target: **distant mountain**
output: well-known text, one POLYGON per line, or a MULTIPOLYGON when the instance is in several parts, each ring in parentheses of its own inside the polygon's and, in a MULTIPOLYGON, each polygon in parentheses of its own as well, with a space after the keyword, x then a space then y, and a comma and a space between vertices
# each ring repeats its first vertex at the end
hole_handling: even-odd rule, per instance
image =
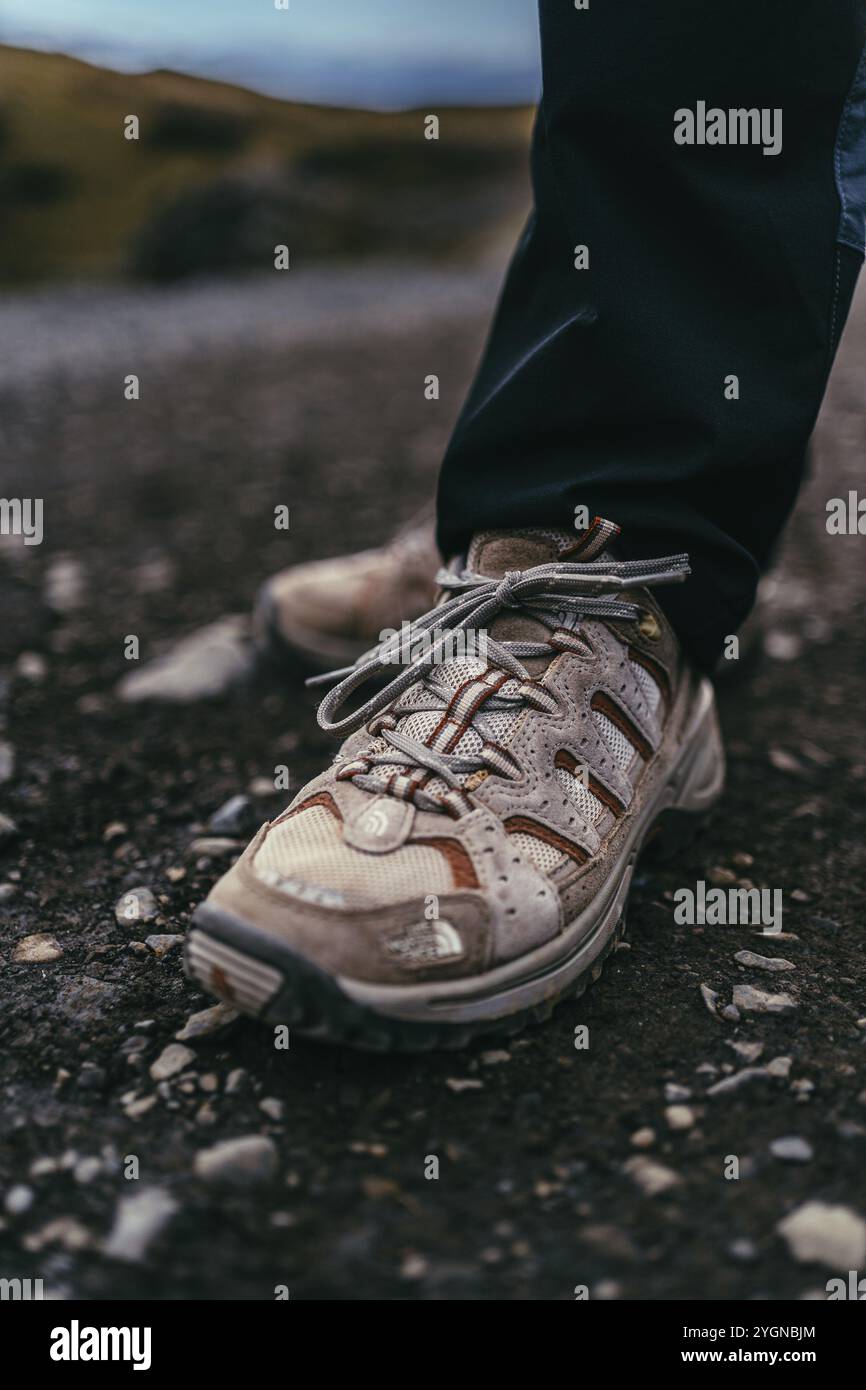
POLYGON ((540 83, 536 64, 530 58, 525 64, 505 66, 468 62, 416 59, 395 64, 326 53, 290 60, 285 54, 273 55, 258 50, 247 53, 218 54, 181 65, 185 70, 216 79, 240 82, 244 85, 280 98, 385 110, 413 109, 426 104, 467 105, 526 105, 536 102, 540 83))
POLYGON ((194 44, 168 38, 158 44, 145 32, 123 38, 112 30, 63 38, 61 30, 48 42, 43 29, 19 24, 11 37, 15 46, 40 51, 61 51, 95 65, 123 72, 142 72, 158 66, 236 84, 285 100, 384 110, 408 109, 435 102, 453 105, 521 105, 535 103, 540 85, 538 43, 527 35, 525 55, 513 36, 504 53, 495 48, 489 56, 474 42, 471 59, 455 53, 431 53, 419 44, 417 53, 404 45, 396 54, 391 47, 354 49, 336 44, 325 46, 308 40, 294 50, 285 44, 277 49, 263 42, 228 46, 219 29, 211 37, 201 34, 194 44))
POLYGON ((231 85, 165 70, 133 75, 96 67, 66 56, 0 46, 0 275, 5 283, 55 277, 139 275, 160 278, 268 267, 276 244, 288 244, 296 265, 327 259, 385 255, 431 258, 472 256, 514 231, 527 205, 527 148, 531 108, 466 108, 434 103, 441 125, 439 141, 424 140, 424 108, 390 114, 287 102, 231 85), (139 118, 140 139, 124 139, 124 121, 130 114, 139 118))

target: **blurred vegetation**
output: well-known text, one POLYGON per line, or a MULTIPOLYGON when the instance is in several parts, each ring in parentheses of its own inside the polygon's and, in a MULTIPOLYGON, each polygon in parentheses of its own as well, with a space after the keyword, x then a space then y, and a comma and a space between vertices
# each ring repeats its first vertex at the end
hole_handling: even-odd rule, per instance
POLYGON ((388 254, 425 257, 468 257, 483 251, 492 240, 511 237, 528 201, 527 148, 532 113, 527 109, 440 109, 440 141, 424 139, 424 112, 384 114, 288 103, 227 85, 164 71, 132 76, 99 69, 69 57, 0 46, 0 278, 7 281, 135 275, 156 279, 269 265, 275 244, 288 244, 295 264, 330 258, 388 254), (124 139, 124 118, 133 114, 140 118, 140 140, 124 139))

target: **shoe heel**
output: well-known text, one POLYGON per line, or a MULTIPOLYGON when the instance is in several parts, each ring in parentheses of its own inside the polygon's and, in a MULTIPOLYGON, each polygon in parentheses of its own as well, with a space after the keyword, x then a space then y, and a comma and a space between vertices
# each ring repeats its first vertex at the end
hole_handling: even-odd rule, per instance
POLYGON ((710 810, 722 793, 725 780, 725 756, 713 690, 709 682, 704 681, 699 692, 699 709, 693 726, 686 740, 688 752, 677 770, 671 809, 684 813, 699 814, 710 810))
POLYGON ((706 828, 708 818, 723 790, 725 778, 725 757, 713 691, 709 683, 704 681, 698 695, 699 707, 692 730, 687 739, 688 750, 677 772, 673 786, 671 803, 658 817, 643 848, 648 858, 660 863, 678 857, 696 841, 706 828))

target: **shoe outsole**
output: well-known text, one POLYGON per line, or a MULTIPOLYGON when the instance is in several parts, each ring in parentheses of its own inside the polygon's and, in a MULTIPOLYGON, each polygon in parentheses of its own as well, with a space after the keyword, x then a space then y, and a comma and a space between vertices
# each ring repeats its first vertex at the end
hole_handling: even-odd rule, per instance
MULTIPOLYGON (((458 1049, 479 1038, 512 1038, 527 1027, 547 1021, 559 1005, 582 996, 589 985, 601 976, 606 959, 624 935, 627 917, 625 905, 586 969, 560 992, 506 1016, 461 1023, 432 1024, 384 1015, 349 998, 334 978, 283 943, 242 922, 207 901, 195 911, 184 951, 184 968, 191 981, 265 1024, 288 1026, 304 1036, 375 1052, 419 1052, 458 1049)), ((645 839, 642 854, 660 861, 680 853, 700 833, 707 816, 668 808, 655 822, 645 839)))
POLYGON ((283 947, 280 967, 271 967, 277 978, 268 997, 256 1007, 248 994, 251 957, 248 944, 242 952, 227 941, 238 942, 240 924, 212 907, 204 921, 192 927, 185 950, 185 971, 192 980, 263 1023, 292 1027, 304 1036, 374 1052, 419 1052, 460 1049, 478 1038, 511 1038, 530 1025, 547 1022, 556 1007, 570 998, 578 999, 601 974, 605 960, 625 931, 625 910, 590 968, 558 996, 504 1017, 467 1024, 428 1024, 387 1017, 359 1005, 342 992, 334 980, 305 959, 283 947))

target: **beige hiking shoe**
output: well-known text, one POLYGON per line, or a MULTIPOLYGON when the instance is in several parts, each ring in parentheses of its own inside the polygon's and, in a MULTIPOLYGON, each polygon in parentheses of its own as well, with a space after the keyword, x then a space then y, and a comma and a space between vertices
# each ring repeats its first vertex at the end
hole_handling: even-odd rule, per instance
POLYGON ((479 1033, 515 1031, 529 1020, 545 1018, 559 998, 581 992, 622 929, 627 896, 636 858, 665 815, 706 811, 721 793, 725 768, 712 687, 692 671, 650 589, 688 575, 687 556, 616 563, 603 550, 618 528, 598 519, 581 540, 549 530, 477 534, 465 562, 439 574, 443 601, 412 628, 412 642, 377 650, 341 676, 318 711, 322 727, 348 736, 333 765, 299 792, 289 807, 260 833, 195 913, 186 951, 187 972, 204 988, 259 1018, 320 1037, 381 1050, 458 1046, 479 1033), (393 678, 354 713, 335 722, 337 711, 368 679, 393 678))
POLYGON ((262 586, 254 609, 253 628, 258 645, 277 661, 291 661, 316 671, 352 663, 380 640, 380 634, 401 619, 418 619, 435 601, 435 576, 441 562, 435 541, 435 525, 431 514, 425 512, 385 545, 353 554, 292 566, 276 574, 262 586))

